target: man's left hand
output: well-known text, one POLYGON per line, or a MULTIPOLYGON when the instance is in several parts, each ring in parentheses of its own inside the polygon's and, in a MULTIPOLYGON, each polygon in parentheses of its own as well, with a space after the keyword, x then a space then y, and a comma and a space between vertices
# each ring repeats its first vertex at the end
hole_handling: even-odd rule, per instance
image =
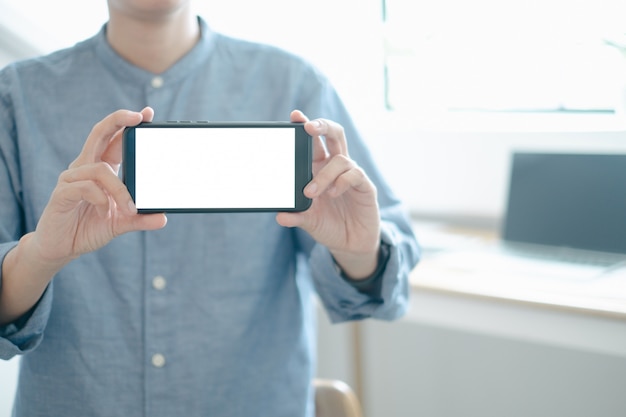
POLYGON ((312 206, 304 212, 292 213, 282 212, 277 215, 277 221, 280 225, 288 227, 299 227, 306 231, 318 242, 328 247, 336 261, 347 276, 356 279, 367 277, 376 269, 380 242, 380 215, 377 200, 377 191, 375 186, 362 169, 350 157, 343 127, 335 122, 325 119, 310 120, 301 112, 296 110, 291 113, 291 122, 305 122, 305 129, 313 138, 313 179, 304 189, 305 196, 312 199, 312 206))

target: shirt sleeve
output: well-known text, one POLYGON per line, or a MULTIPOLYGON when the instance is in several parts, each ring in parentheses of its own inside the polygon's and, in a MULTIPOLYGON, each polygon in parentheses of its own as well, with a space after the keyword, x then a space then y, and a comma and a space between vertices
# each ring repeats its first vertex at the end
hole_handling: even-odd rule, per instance
POLYGON ((408 277, 414 265, 412 261, 406 257, 417 251, 416 243, 410 239, 394 231, 395 227, 386 222, 382 229, 381 239, 389 248, 389 257, 380 278, 379 290, 376 294, 362 292, 354 285, 342 277, 340 272, 334 266, 334 262, 328 249, 321 245, 315 245, 310 258, 311 270, 317 292, 328 314, 331 321, 335 323, 344 321, 365 319, 370 317, 387 320, 393 320, 403 316, 408 307, 410 291, 408 277))
MULTIPOLYGON (((11 66, 0 72, 0 191, 0 247, 0 260, 4 261, 7 253, 16 245, 20 237, 26 233, 24 216, 20 168, 13 110, 10 89, 13 83, 10 77, 11 66)), ((38 304, 25 315, 14 322, 0 327, 0 359, 7 359, 34 349, 40 342, 43 336, 43 330, 50 312, 52 290, 48 288, 38 304)), ((0 263, 0 290, 2 287, 2 267, 0 263)))
POLYGON ((7 360, 17 355, 23 354, 33 350, 42 342, 44 330, 47 324, 51 308, 52 296, 51 283, 36 305, 27 313, 15 321, 9 324, 0 327, 0 359, 7 360))

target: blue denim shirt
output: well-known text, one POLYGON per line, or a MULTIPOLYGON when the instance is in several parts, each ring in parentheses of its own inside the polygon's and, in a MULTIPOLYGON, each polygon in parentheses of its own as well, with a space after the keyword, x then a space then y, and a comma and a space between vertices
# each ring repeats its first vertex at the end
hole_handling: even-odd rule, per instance
POLYGON ((325 78, 301 59, 278 49, 234 39, 212 32, 201 19, 202 38, 195 48, 167 71, 157 76, 136 67, 117 55, 106 42, 106 25, 95 37, 42 58, 11 64, 0 73, 0 260, 22 235, 34 229, 61 172, 77 156, 93 124, 119 108, 138 110, 149 104, 155 109, 155 120, 288 120, 291 109, 300 109, 311 118, 326 117, 344 125, 351 154, 377 185, 382 218, 382 240, 389 245, 389 257, 376 292, 363 292, 341 277, 327 248, 315 243, 303 230, 279 227, 271 213, 213 214, 170 214, 167 226, 160 231, 131 233, 118 237, 104 248, 76 259, 59 272, 30 314, 0 329, 0 359, 23 354, 14 412, 16 416, 237 416, 313 416, 310 382, 315 370, 315 332, 314 297, 317 293, 333 322, 366 318, 395 319, 404 313, 408 300, 408 274, 417 262, 418 248, 403 208, 377 171, 365 146, 336 93, 325 78))

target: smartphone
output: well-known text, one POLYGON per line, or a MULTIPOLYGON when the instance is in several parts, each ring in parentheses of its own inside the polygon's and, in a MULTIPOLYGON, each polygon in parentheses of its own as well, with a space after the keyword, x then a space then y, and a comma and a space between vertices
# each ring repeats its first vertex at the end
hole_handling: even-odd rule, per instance
POLYGON ((123 132, 123 180, 133 199, 139 213, 170 212, 232 212, 303 211, 309 208, 311 200, 304 196, 303 189, 312 180, 312 138, 304 129, 304 123, 272 122, 148 122, 132 127, 127 127, 123 132))

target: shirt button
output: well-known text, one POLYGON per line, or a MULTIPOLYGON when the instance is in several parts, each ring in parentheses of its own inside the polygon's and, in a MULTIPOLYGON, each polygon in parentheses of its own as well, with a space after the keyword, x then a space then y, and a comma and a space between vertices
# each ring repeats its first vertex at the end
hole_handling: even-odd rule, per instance
POLYGON ((163 86, 164 82, 163 78, 159 76, 155 76, 151 81, 151 84, 153 88, 159 88, 163 86))
POLYGON ((151 361, 153 366, 157 368, 162 368, 165 364, 165 357, 161 354, 158 353, 153 355, 151 361))
POLYGON ((154 289, 158 290, 162 290, 166 287, 167 283, 166 279, 162 276, 157 276, 153 278, 152 285, 154 289))

